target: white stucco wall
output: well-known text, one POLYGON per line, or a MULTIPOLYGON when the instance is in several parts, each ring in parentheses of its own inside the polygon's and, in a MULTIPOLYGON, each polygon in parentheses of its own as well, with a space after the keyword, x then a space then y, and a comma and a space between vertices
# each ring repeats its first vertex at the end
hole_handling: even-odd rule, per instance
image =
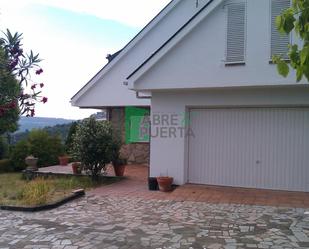
MULTIPOLYGON (((251 107, 286 106, 309 106, 309 87, 295 86, 294 87, 274 88, 260 88, 234 89, 199 91, 157 92, 153 92, 152 101, 152 116, 160 116, 165 115, 178 117, 178 121, 183 119, 183 114, 191 107, 238 107, 242 106, 251 107)), ((153 119, 152 121, 151 155, 150 160, 150 176, 168 175, 173 176, 176 184, 183 184, 187 182, 187 147, 186 143, 187 139, 178 132, 175 138, 174 134, 168 135, 168 130, 172 127, 179 127, 179 121, 176 126, 163 124, 161 119, 160 125, 155 125, 153 119), (161 136, 157 136, 157 130, 163 126, 161 136)))
MULTIPOLYGON (((170 49, 168 45, 159 54, 140 70, 140 75, 134 80, 134 89, 171 89, 194 88, 244 86, 288 84, 295 83, 295 74, 292 73, 286 78, 279 76, 275 65, 269 64, 270 58, 271 22, 270 15, 270 0, 247 0, 247 20, 246 43, 246 52, 245 65, 226 66, 224 60, 225 60, 226 40, 226 9, 224 8, 224 2, 207 16, 191 31, 170 49)), ((295 34, 292 40, 296 41, 295 34)))

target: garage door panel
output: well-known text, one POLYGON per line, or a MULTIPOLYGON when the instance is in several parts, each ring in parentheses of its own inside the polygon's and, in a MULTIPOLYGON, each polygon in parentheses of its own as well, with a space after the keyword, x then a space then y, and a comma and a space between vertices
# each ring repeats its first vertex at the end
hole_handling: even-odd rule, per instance
POLYGON ((190 124, 195 136, 189 138, 189 182, 194 183, 219 185, 262 188, 308 191, 308 169, 307 164, 309 157, 307 152, 309 147, 309 109, 275 108, 265 108, 255 109, 250 108, 246 109, 206 109, 190 110, 190 124))

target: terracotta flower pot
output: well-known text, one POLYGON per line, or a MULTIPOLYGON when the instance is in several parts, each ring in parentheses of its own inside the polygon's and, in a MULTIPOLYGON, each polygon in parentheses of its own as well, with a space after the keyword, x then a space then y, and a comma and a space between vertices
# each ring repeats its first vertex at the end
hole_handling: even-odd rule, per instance
POLYGON ((67 156, 59 156, 58 159, 59 159, 59 163, 61 166, 65 166, 68 165, 69 157, 67 156))
POLYGON ((157 177, 157 181, 159 186, 160 191, 167 192, 172 190, 173 177, 170 177, 164 176, 162 177, 157 177))
POLYGON ((127 166, 123 165, 113 165, 114 171, 116 176, 123 176, 125 171, 125 167, 127 166))
POLYGON ((73 162, 72 164, 72 168, 73 174, 81 174, 81 163, 77 162, 73 162))

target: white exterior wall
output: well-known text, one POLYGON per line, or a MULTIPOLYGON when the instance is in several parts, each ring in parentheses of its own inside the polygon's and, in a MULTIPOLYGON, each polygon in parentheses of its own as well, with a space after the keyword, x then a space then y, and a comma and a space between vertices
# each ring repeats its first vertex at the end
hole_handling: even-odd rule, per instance
POLYGON ((170 4, 170 7, 159 16, 159 21, 154 20, 139 36, 142 36, 142 39, 138 37, 130 44, 100 73, 92 80, 94 84, 91 83, 79 92, 72 100, 72 105, 82 107, 123 106, 150 106, 150 101, 146 99, 137 99, 134 91, 128 90, 128 87, 123 84, 127 77, 145 60, 155 51, 204 5, 210 0, 200 0, 198 9, 196 7, 194 1, 178 0, 170 4))
MULTIPOLYGON (((207 16, 192 30, 183 38, 171 48, 168 46, 156 55, 156 59, 152 59, 147 65, 143 67, 134 79, 134 89, 138 90, 145 89, 149 90, 164 89, 200 88, 219 87, 247 86, 270 85, 278 85, 291 84, 295 83, 295 74, 292 73, 286 78, 279 76, 275 65, 269 64, 270 58, 271 20, 270 17, 270 0, 247 0, 247 13, 246 52, 245 65, 226 66, 224 61, 226 48, 226 10, 223 3, 207 16)), ((292 40, 296 41, 295 34, 292 40)))
MULTIPOLYGON (((293 106, 309 106, 309 87, 287 87, 285 88, 266 88, 234 89, 199 91, 157 92, 153 92, 152 101, 152 115, 175 114, 181 119, 183 114, 191 107, 244 107, 293 106)), ((168 138, 164 132, 163 136, 151 137, 150 176, 166 175, 173 176, 175 180, 175 184, 182 184, 186 183, 188 178, 187 173, 187 139, 178 134, 176 138, 173 136, 168 138)), ((152 136, 157 135, 157 130, 158 126, 152 124, 152 136)))

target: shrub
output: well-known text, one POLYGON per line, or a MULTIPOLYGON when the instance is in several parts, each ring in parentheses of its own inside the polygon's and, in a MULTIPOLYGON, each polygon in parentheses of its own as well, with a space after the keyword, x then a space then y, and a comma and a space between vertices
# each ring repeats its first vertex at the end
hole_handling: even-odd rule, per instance
POLYGON ((73 122, 70 127, 67 138, 66 137, 65 146, 66 151, 69 155, 72 151, 73 143, 74 135, 75 135, 78 123, 77 122, 73 122))
POLYGON ((5 140, 1 135, 0 137, 0 159, 2 159, 6 157, 8 152, 8 145, 5 140))
POLYGON ((12 146, 10 158, 12 163, 13 169, 15 171, 20 171, 26 168, 25 159, 29 154, 30 148, 29 144, 27 140, 20 140, 13 148, 12 146))
POLYGON ((85 170, 90 170, 93 180, 97 180, 100 173, 106 164, 110 163, 112 159, 113 149, 113 132, 111 124, 107 121, 97 121, 93 118, 89 118, 82 121, 82 123, 78 125, 73 141, 73 156, 81 161, 85 170))
POLYGON ((4 159, 0 160, 0 173, 4 173, 13 172, 14 170, 13 166, 12 165, 11 160, 7 159, 4 159))
POLYGON ((23 202, 27 205, 42 205, 47 203, 49 192, 51 190, 51 186, 50 182, 45 180, 42 178, 38 178, 28 183, 23 190, 22 194, 22 198, 23 202))
POLYGON ((61 140, 59 136, 50 136, 46 131, 40 130, 35 130, 31 131, 28 138, 29 148, 29 153, 38 158, 38 167, 54 165, 58 163, 58 156, 59 156, 64 153, 64 148, 61 142, 61 140))

